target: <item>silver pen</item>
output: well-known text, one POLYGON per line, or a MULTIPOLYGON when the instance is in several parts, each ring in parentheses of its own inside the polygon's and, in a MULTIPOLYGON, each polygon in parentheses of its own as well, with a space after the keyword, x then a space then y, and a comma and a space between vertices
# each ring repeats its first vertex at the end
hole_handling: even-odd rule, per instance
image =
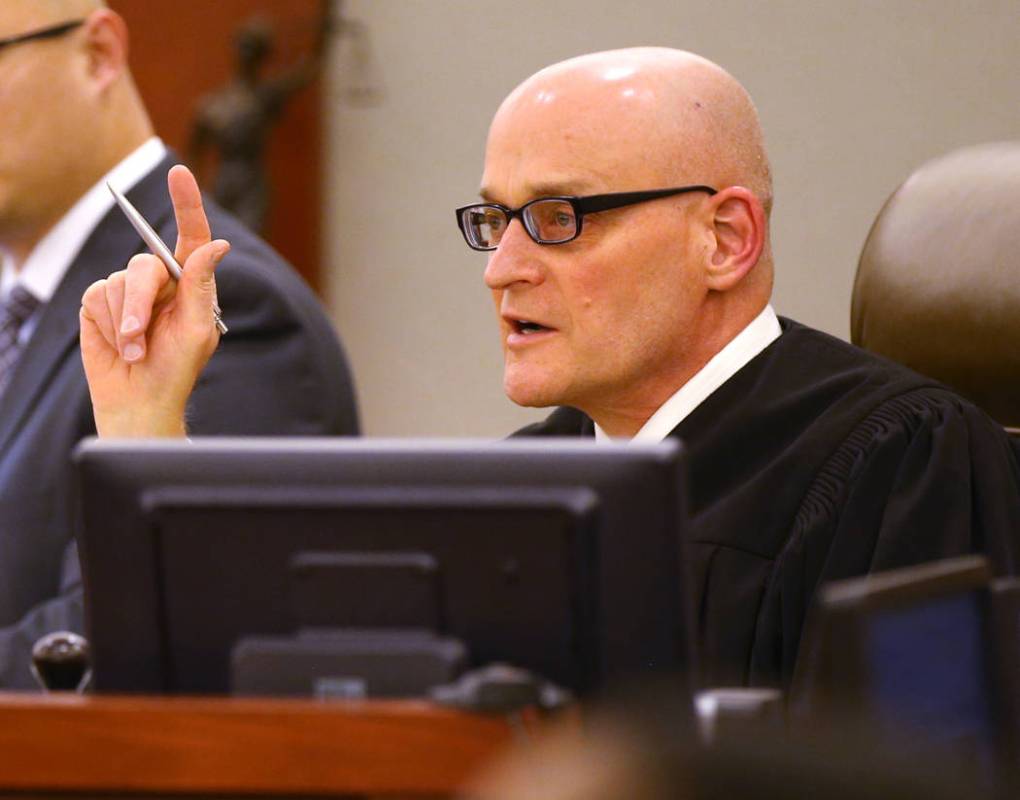
MULTIPOLYGON (((116 189, 107 180, 106 185, 120 208, 139 235, 152 252, 162 261, 171 277, 176 281, 180 281, 183 274, 182 269, 172 252, 155 231, 124 195, 116 189)), ((222 321, 220 308, 214 302, 213 307, 215 326, 221 335, 228 333, 228 328, 222 321)))

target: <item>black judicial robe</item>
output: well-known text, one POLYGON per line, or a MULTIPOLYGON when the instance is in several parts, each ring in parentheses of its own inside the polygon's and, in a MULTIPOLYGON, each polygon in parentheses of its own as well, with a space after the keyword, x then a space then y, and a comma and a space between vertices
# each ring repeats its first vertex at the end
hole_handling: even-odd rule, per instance
MULTIPOLYGON (((820 583, 972 552, 987 554, 996 574, 1016 574, 1020 551, 1020 469, 1004 431, 974 406, 938 383, 835 338, 782 318, 782 335, 705 400, 671 432, 688 446, 692 520, 688 538, 703 684, 713 686, 741 684, 790 686, 809 603, 820 583)), ((515 433, 525 436, 593 436, 593 422, 576 409, 560 408, 543 421, 515 433)))

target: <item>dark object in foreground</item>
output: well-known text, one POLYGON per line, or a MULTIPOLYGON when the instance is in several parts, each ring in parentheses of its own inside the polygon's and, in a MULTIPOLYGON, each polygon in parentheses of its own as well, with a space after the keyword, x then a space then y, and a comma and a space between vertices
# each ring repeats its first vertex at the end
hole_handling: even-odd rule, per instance
POLYGON ((34 676, 45 691, 72 691, 81 692, 87 685, 91 676, 90 646, 85 638, 72 632, 60 631, 48 634, 36 641, 32 649, 32 659, 31 668, 34 676))
POLYGON ((584 695, 627 674, 683 673, 691 668, 684 535, 683 449, 679 443, 596 447, 577 441, 479 441, 219 440, 184 442, 87 442, 77 453, 84 521, 80 543, 89 604, 88 630, 93 647, 97 690, 169 693, 228 692, 231 651, 242 637, 300 636, 302 631, 419 629, 462 641, 472 668, 502 660, 584 695))
POLYGON ((1015 626, 998 630, 993 626, 988 563, 983 557, 967 556, 836 582, 823 587, 802 658, 803 675, 810 681, 795 687, 794 707, 805 726, 822 730, 844 719, 855 720, 877 740, 893 742, 906 757, 928 746, 968 754, 985 787, 997 782, 1002 765, 1010 762, 1009 750, 1015 721, 1007 718, 1009 692, 1003 681, 1016 682, 1015 665, 1002 663, 1018 636, 1015 626))

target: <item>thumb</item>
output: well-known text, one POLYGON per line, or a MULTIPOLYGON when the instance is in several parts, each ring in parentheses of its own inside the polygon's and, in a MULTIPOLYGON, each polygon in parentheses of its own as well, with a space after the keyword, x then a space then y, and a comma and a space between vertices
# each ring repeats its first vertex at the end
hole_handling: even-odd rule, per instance
POLYGON ((216 289, 214 273, 216 267, 230 249, 229 243, 224 240, 214 240, 196 249, 184 264, 182 278, 178 287, 177 298, 182 313, 188 324, 209 325, 213 315, 213 307, 216 301, 216 289))

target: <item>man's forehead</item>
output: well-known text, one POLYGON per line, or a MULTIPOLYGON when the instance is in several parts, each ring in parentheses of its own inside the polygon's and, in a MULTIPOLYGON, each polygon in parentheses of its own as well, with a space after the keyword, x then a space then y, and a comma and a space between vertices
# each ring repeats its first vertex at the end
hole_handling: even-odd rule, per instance
POLYGON ((538 175, 533 178, 526 178, 517 182, 509 189, 501 184, 497 178, 489 178, 488 170, 478 193, 482 199, 494 202, 517 202, 542 197, 565 196, 579 196, 596 193, 603 190, 609 178, 597 179, 590 175, 580 175, 555 177, 547 175, 538 175), (513 199, 507 194, 514 194, 513 199))
POLYGON ((521 102, 502 106, 490 128, 481 196, 507 203, 523 202, 534 197, 556 195, 583 195, 643 186, 650 181, 656 181, 663 164, 671 161, 662 140, 663 130, 641 100, 625 96, 615 103, 592 92, 560 94, 553 100, 542 101, 543 87, 536 87, 535 94, 518 98, 521 102))
POLYGON ((624 154, 611 136, 573 114, 561 114, 562 109, 549 109, 548 115, 541 110, 524 110, 520 114, 508 113, 495 120, 490 131, 480 195, 500 202, 518 204, 539 196, 593 194, 607 189, 618 175, 624 154))

